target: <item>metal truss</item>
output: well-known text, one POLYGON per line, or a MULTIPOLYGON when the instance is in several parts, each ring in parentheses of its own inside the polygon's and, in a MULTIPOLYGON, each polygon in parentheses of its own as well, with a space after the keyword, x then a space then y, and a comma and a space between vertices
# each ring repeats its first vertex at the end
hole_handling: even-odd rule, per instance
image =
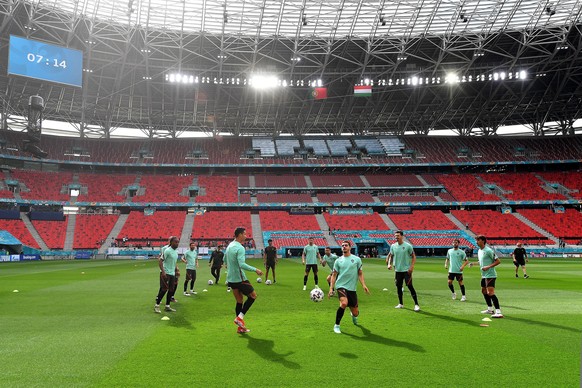
MULTIPOLYGON (((211 0, 164 2, 157 0, 59 0, 33 1, 5 0, 0 3, 0 38, 3 52, 7 53, 8 37, 12 34, 83 50, 85 70, 82 89, 0 74, 2 129, 12 127, 12 117, 23 116, 29 96, 39 93, 46 101, 45 120, 60 120, 73 124, 80 137, 111 137, 121 127, 137 128, 149 138, 178 137, 189 131, 212 135, 227 133, 235 135, 329 134, 384 135, 423 134, 444 129, 456 131, 460 135, 496 135, 499 126, 527 125, 533 135, 578 134, 573 122, 582 117, 582 27, 580 23, 582 1, 444 1, 323 1, 211 0), (260 91, 228 80, 244 79, 258 73, 271 74, 287 81, 305 81, 303 85, 260 91), (205 77, 210 81, 196 84, 171 84, 164 77, 172 72, 205 77), (320 78, 328 89, 328 99, 314 101, 306 82, 320 78), (372 98, 354 98, 352 87, 367 78, 374 83, 372 98), (490 74, 525 70, 528 75, 526 80, 487 80, 490 74), (485 81, 450 84, 443 82, 448 72, 454 72, 460 79, 484 75, 485 81), (409 78, 442 79, 439 84, 409 85, 409 78), (390 84, 386 81, 405 80, 404 84, 390 84)), ((6 69, 7 55, 1 55, 0 67, 6 69)))

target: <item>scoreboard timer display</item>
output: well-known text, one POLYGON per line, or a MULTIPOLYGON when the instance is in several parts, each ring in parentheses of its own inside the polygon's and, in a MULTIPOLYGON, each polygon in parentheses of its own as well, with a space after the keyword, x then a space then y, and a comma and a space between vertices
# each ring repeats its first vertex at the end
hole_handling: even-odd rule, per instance
POLYGON ((11 35, 9 46, 8 74, 16 75, 69 85, 77 87, 82 87, 82 79, 83 55, 82 51, 55 45, 11 35))

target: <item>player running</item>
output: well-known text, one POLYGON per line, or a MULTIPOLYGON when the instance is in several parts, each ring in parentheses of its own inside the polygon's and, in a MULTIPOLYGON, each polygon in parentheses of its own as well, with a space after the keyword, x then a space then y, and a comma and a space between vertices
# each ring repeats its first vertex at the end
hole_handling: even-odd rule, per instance
POLYGON ((321 261, 321 265, 325 267, 327 265, 331 272, 327 277, 327 282, 330 287, 331 285, 331 279, 333 271, 335 261, 337 260, 338 256, 335 254, 331 252, 331 248, 330 247, 326 247, 324 251, 324 254, 321 261))
POLYGON ((242 227, 237 227, 234 233, 235 238, 228 246, 225 253, 227 269, 227 278, 228 286, 231 288, 236 301, 235 311, 237 315, 234 322, 238 327, 237 332, 241 334, 251 331, 245 327, 244 317, 256 299, 257 295, 253 287, 246 277, 244 270, 249 271, 253 271, 260 276, 264 273, 259 269, 246 264, 245 259, 245 249, 242 244, 246 241, 246 229, 242 227), (243 306, 243 295, 248 296, 243 306))
POLYGON ((211 274, 215 279, 215 284, 218 286, 220 279, 220 272, 223 265, 224 257, 224 253, 221 251, 222 247, 221 245, 218 245, 216 249, 212 253, 209 261, 209 265, 211 268, 211 274))
POLYGON ((169 240, 169 245, 164 248, 159 258, 160 278, 160 286, 154 308, 154 313, 161 313, 160 308, 160 303, 165 294, 166 296, 166 300, 165 311, 173 312, 177 311, 171 307, 170 303, 173 299, 173 295, 175 291, 176 277, 176 265, 178 258, 178 254, 177 250, 179 243, 179 238, 173 235, 169 240))
POLYGON ((358 325, 358 318, 359 314, 357 294, 356 292, 358 279, 359 280, 365 292, 370 295, 368 287, 366 286, 362 269, 362 262, 359 257, 351 254, 351 241, 345 241, 341 244, 343 255, 336 260, 333 269, 328 297, 332 296, 335 288, 337 292, 340 304, 336 313, 336 317, 335 324, 333 329, 335 333, 341 334, 340 323, 345 312, 346 307, 349 307, 354 325, 358 325))
POLYGON ((455 300, 457 296, 453 284, 453 280, 457 280, 462 294, 461 301, 466 301, 465 288, 463 281, 463 270, 468 263, 468 260, 465 253, 462 249, 459 249, 459 239, 453 239, 453 248, 448 250, 445 262, 445 269, 449 268, 448 279, 448 286, 452 293, 452 299, 455 300))

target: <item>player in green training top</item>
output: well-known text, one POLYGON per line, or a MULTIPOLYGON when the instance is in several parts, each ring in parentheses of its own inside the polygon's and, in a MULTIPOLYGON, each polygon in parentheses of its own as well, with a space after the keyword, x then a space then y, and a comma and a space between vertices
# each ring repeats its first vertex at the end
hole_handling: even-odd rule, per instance
POLYGON ((455 300, 457 296, 453 285, 453 280, 457 279, 462 294, 461 301, 466 301, 465 288, 463 281, 463 270, 468 263, 468 260, 465 253, 462 249, 459 249, 459 239, 453 239, 453 248, 448 250, 445 262, 445 269, 449 268, 448 279, 448 286, 452 293, 452 299, 455 300))
POLYGON ((492 318, 503 318, 497 296, 495 295, 496 271, 494 267, 500 264, 500 260, 489 246, 486 246, 486 237, 482 235, 478 235, 476 240, 479 247, 478 254, 479 265, 481 270, 482 279, 481 280, 481 289, 487 305, 488 309, 481 312, 485 314, 492 314, 492 318), (495 307, 495 311, 493 311, 492 302, 495 307))
POLYGON ((236 301, 236 308, 235 306, 236 317, 234 323, 238 326, 237 333, 245 333, 251 331, 246 328, 244 317, 256 299, 257 295, 252 285, 247 279, 244 271, 253 271, 260 276, 264 273, 259 269, 251 266, 245 263, 246 256, 245 249, 242 244, 246 241, 246 229, 242 227, 235 228, 234 237, 236 238, 229 244, 225 252, 226 263, 227 267, 227 282, 232 291, 236 301), (248 296, 243 306, 243 295, 248 296))
POLYGON ((340 304, 336 313, 336 318, 334 328, 334 333, 341 334, 340 323, 345 312, 346 307, 350 308, 353 323, 357 326, 359 313, 356 289, 358 280, 359 280, 365 292, 369 294, 369 290, 365 283, 362 267, 362 262, 359 257, 351 254, 351 241, 345 241, 341 243, 343 255, 334 261, 334 264, 328 297, 332 297, 335 288, 337 292, 340 304))
POLYGON ((194 284, 196 280, 196 270, 199 265, 198 260, 198 254, 196 248, 197 248, 195 243, 191 242, 189 246, 189 250, 185 252, 182 258, 182 262, 186 263, 186 278, 183 287, 183 291, 185 296, 190 296, 190 294, 197 294, 194 290, 194 284), (188 291, 188 282, 190 282, 190 293, 188 291))
POLYGON ((389 253, 386 260, 388 270, 392 270, 392 260, 394 263, 395 277, 395 281, 398 295, 399 303, 395 308, 399 309, 403 308, 403 283, 405 282, 410 292, 415 304, 414 311, 420 311, 416 292, 412 283, 412 275, 414 268, 416 257, 412 245, 404 241, 404 235, 402 231, 399 230, 395 232, 395 237, 397 242, 391 245, 389 253))
POLYGON ((326 281, 327 280, 328 285, 331 285, 331 279, 332 275, 331 273, 333 273, 334 264, 338 257, 333 252, 332 254, 331 249, 330 247, 326 247, 324 251, 324 255, 322 258, 321 263, 322 267, 327 265, 331 272, 329 276, 328 274, 326 281))
POLYGON ((314 238, 309 236, 308 240, 308 244, 304 247, 302 255, 302 264, 305 265, 304 284, 303 289, 305 292, 309 273, 313 269, 314 276, 315 288, 319 288, 318 283, 318 267, 317 263, 321 261, 321 256, 319 252, 318 246, 314 244, 314 238))
POLYGON ((172 312, 177 311, 170 306, 173 297, 176 271, 176 265, 178 258, 178 254, 177 250, 179 242, 179 238, 173 235, 169 240, 169 246, 164 247, 159 259, 160 277, 160 287, 154 308, 154 312, 161 313, 159 304, 165 294, 167 294, 166 299, 165 311, 170 311, 172 312))

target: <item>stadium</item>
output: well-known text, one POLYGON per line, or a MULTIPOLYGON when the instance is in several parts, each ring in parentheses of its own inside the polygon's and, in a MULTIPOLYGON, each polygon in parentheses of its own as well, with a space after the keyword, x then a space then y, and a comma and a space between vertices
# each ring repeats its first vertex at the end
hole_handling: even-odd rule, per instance
MULTIPOLYGON (((580 383, 582 238, 582 42, 580 1, 315 1, 177 1, 14 0, 0 3, 0 116, 0 235, 1 321, 6 386, 149 386, 187 382, 209 386, 249 383, 259 386, 384 385, 389 381, 409 386, 496 385, 576 386, 580 383), (360 324, 343 323, 341 337, 332 331, 337 298, 314 304, 302 289, 302 252, 310 239, 340 255, 345 241, 362 260, 370 295, 359 290, 360 324), (254 284, 260 297, 249 314, 250 334, 237 335, 232 324, 234 298, 220 281, 210 287, 207 261, 218 246, 227 246, 238 226, 246 227, 246 262, 261 268, 268 239, 278 249, 277 285, 254 284), (476 264, 480 234, 500 259, 498 289, 505 319, 483 322, 479 269, 466 269, 467 302, 452 301, 443 264, 454 239, 476 264), (197 295, 182 295, 179 283, 175 308, 164 322, 151 309, 158 283, 158 256, 171 235, 178 237, 180 254, 196 242, 199 258, 197 295), (414 273, 422 311, 413 312, 406 291, 403 311, 395 311, 396 290, 385 260, 400 229, 418 257, 414 273), (527 250, 530 279, 523 279, 511 256, 518 242, 527 250)), ((326 276, 330 270, 320 267, 319 284, 327 295, 326 276)))

